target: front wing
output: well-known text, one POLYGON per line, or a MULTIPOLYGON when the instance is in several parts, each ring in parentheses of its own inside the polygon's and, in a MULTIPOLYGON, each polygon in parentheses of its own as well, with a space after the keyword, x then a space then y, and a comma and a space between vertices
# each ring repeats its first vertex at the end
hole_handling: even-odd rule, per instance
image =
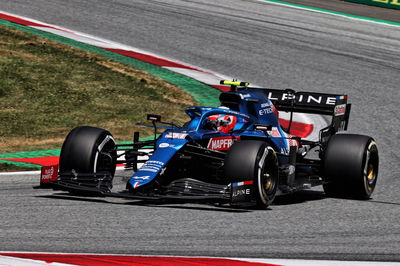
POLYGON ((209 183, 191 178, 183 178, 175 180, 165 186, 154 187, 146 190, 130 191, 126 190, 117 192, 112 191, 112 176, 106 172, 94 174, 86 174, 62 175, 50 180, 46 176, 42 175, 40 188, 50 188, 56 190, 67 191, 75 195, 103 197, 112 197, 125 198, 135 200, 158 201, 208 202, 229 203, 232 205, 251 205, 254 201, 253 182, 249 181, 226 184, 219 184, 209 183))

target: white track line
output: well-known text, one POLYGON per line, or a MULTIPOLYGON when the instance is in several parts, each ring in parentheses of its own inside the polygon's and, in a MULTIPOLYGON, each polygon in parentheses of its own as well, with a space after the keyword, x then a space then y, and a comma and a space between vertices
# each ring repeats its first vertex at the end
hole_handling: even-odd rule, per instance
POLYGON ((0 176, 7 176, 24 175, 24 176, 31 175, 40 175, 41 171, 20 171, 18 172, 0 172, 0 176))
POLYGON ((16 258, 17 257, 1 256, 0 254, 0 265, 3 266, 41 266, 45 265, 52 266, 71 266, 72 264, 57 263, 53 262, 52 263, 48 263, 44 261, 30 259, 16 258))

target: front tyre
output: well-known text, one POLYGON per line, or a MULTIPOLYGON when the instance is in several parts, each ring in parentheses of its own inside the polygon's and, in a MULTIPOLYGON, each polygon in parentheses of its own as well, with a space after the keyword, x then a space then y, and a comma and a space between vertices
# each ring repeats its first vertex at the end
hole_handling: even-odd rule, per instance
POLYGON ((225 173, 232 183, 237 182, 251 180, 253 181, 253 199, 257 208, 264 209, 268 207, 273 201, 277 192, 279 175, 278 159, 276 154, 272 147, 263 141, 247 140, 243 140, 232 145, 225 159, 225 173))
POLYGON ((373 138, 367 136, 351 134, 339 134, 331 137, 328 144, 324 157, 323 169, 324 177, 328 183, 323 186, 326 194, 333 197, 340 197, 365 200, 369 199, 375 188, 378 176, 379 162, 378 148, 373 138))
POLYGON ((85 126, 75 128, 69 133, 64 142, 61 150, 60 159, 60 173, 75 171, 77 173, 95 174, 99 172, 108 172, 113 177, 115 173, 117 153, 116 153, 115 142, 111 133, 103 129, 85 126))

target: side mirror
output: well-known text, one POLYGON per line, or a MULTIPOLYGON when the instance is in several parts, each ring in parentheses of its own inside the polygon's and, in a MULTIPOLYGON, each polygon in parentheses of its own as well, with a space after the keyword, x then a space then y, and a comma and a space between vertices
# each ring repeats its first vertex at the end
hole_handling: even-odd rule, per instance
POLYGON ((148 114, 147 115, 147 120, 154 122, 159 122, 161 121, 161 117, 160 115, 148 114))

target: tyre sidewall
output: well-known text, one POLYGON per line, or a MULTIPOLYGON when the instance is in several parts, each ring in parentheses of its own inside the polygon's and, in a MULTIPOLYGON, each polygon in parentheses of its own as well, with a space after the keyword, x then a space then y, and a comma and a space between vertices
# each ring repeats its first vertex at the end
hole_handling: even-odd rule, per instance
POLYGON ((244 140, 234 143, 226 156, 225 163, 225 173, 231 183, 252 180, 253 182, 253 200, 255 201, 258 208, 265 208, 272 203, 275 197, 278 184, 278 166, 276 154, 272 147, 270 147, 265 141, 249 140, 244 140), (261 170, 259 166, 261 163, 262 167, 271 167, 271 165, 267 165, 268 162, 274 162, 273 166, 276 171, 274 189, 272 192, 267 195, 263 190, 263 183, 261 180, 261 170))
MULTIPOLYGON (((331 196, 347 197, 351 198, 368 199, 371 195, 376 184, 377 178, 375 178, 372 184, 368 185, 365 174, 366 165, 369 161, 371 155, 378 158, 377 147, 375 141, 370 137, 361 135, 349 134, 339 134, 331 137, 324 155, 323 172, 324 177, 329 183, 324 186, 325 191, 331 196)), ((377 175, 378 169, 376 169, 376 177, 377 175)))
MULTIPOLYGON (((94 162, 98 159, 99 147, 103 142, 111 142, 107 145, 115 146, 115 142, 110 132, 99 128, 85 126, 74 128, 68 135, 63 144, 60 155, 60 172, 67 172, 73 169, 77 172, 86 173, 93 173, 97 172, 98 165, 94 162)), ((110 167, 109 171, 114 175, 115 171, 115 163, 114 166, 110 167)), ((116 154, 113 154, 114 157, 116 154)))

